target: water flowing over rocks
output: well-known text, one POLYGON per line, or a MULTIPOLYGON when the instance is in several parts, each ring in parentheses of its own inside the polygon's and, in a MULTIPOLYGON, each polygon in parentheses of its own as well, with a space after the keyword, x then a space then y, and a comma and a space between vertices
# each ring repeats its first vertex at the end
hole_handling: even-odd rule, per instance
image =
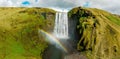
POLYGON ((67 12, 57 12, 56 15, 55 24, 54 31, 54 35, 58 38, 68 38, 68 19, 67 12))

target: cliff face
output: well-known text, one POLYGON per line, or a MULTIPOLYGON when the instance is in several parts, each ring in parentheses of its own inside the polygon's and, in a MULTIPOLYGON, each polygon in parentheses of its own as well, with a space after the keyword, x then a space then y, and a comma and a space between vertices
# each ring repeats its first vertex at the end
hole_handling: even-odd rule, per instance
POLYGON ((76 29, 76 33, 74 35, 78 34, 77 35, 77 37, 79 37, 74 39, 78 40, 77 45, 77 50, 84 52, 82 51, 84 51, 86 55, 90 59, 119 59, 120 57, 119 58, 120 52, 120 40, 119 35, 120 37, 120 30, 119 32, 120 26, 120 18, 105 11, 93 8, 84 8, 78 7, 73 9, 68 13, 69 15, 70 20, 68 21, 75 21, 76 23, 77 24, 72 26, 74 26, 74 29, 76 29))
MULTIPOLYGON (((48 43, 44 41, 44 37, 40 34, 38 32, 39 29, 45 30, 45 31, 49 32, 53 31, 54 26, 55 12, 54 10, 43 8, 0 8, 0 30, 0 59, 42 59, 42 55, 45 49, 47 48, 48 44, 48 43)), ((69 12, 69 34, 70 38, 74 40, 75 38, 75 43, 74 43, 76 46, 78 51, 85 52, 86 56, 90 59, 120 59, 120 40, 119 35, 120 37, 120 30, 119 32, 120 26, 120 20, 119 16, 114 15, 102 10, 91 8, 85 8, 77 7, 79 8, 75 8, 70 11, 69 12)))
POLYGON ((54 24, 55 15, 55 11, 54 11, 50 9, 42 8, 0 8, 0 17, 1 15, 0 20, 0 59, 42 59, 42 55, 44 51, 48 45, 47 42, 44 41, 44 37, 40 34, 38 32, 39 29, 46 30, 44 31, 51 32, 53 30, 54 24))

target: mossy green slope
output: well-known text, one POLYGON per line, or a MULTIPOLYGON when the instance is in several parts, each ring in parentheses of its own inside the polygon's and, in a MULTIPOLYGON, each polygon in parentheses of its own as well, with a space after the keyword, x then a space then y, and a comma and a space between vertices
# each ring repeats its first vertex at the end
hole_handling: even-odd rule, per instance
POLYGON ((55 11, 54 11, 50 9, 42 8, 0 8, 0 59, 42 59, 42 54, 47 46, 47 42, 44 41, 44 37, 42 37, 42 35, 37 32, 39 31, 37 30, 42 29, 49 32, 52 31, 52 30, 54 26, 55 11))
MULTIPOLYGON (((119 17, 114 15, 110 13, 99 9, 93 8, 82 8, 80 7, 72 9, 69 13, 69 17, 72 18, 74 18, 75 15, 77 17, 76 19, 79 20, 78 25, 75 27, 78 29, 79 35, 80 36, 79 41, 77 45, 77 50, 82 51, 84 51, 86 55, 89 59, 120 59, 120 19, 119 17)), ((74 19, 72 19, 74 20, 76 20, 74 19)))

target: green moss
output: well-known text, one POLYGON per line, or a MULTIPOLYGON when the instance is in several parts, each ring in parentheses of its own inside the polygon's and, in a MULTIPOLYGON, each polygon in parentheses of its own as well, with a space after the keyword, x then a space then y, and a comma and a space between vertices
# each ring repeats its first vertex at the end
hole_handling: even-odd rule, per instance
POLYGON ((118 57, 120 54, 120 43, 119 39, 120 33, 119 28, 120 30, 120 18, 113 15, 108 12, 102 10, 91 8, 75 8, 73 9, 69 12, 70 18, 74 19, 73 15, 74 16, 77 16, 77 20, 79 20, 79 22, 77 26, 76 27, 79 31, 77 32, 81 32, 78 34, 80 35, 79 42, 77 44, 77 49, 80 51, 85 52, 86 56, 90 59, 116 59, 120 57, 118 57))
POLYGON ((52 9, 40 8, 0 8, 1 12, 0 25, 0 59, 42 59, 42 55, 45 49, 46 49, 48 45, 47 41, 46 43, 43 36, 39 33, 38 32, 39 29, 42 29, 48 32, 49 32, 53 29, 54 25, 55 11, 51 10, 52 9), (41 13, 46 13, 47 16, 51 15, 51 19, 47 18, 45 18, 45 16, 41 13), (7 11, 12 11, 10 12, 7 11), (4 15, 5 14, 7 15, 4 15))
POLYGON ((112 15, 106 16, 108 19, 117 24, 120 25, 120 18, 116 17, 112 15))

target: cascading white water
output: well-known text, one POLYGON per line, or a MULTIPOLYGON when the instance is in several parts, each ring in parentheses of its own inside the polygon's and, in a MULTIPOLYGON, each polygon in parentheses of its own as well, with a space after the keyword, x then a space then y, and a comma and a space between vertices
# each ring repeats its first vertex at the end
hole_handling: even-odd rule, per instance
POLYGON ((64 38, 62 39, 68 38, 68 17, 67 12, 57 12, 56 15, 55 24, 54 31, 54 35, 58 38, 64 38))

